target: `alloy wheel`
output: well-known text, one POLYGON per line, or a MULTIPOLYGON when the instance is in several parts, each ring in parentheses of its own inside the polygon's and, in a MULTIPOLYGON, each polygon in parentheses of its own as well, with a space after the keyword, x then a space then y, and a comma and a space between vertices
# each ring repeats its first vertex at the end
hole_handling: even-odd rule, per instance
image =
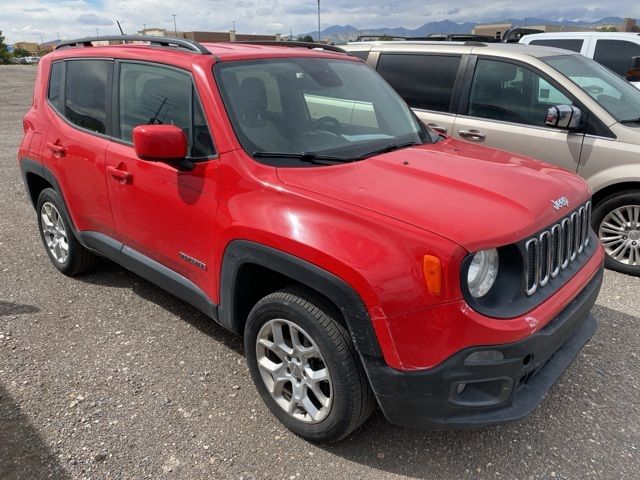
POLYGON ((615 260, 621 263, 632 266, 640 266, 640 205, 626 205, 615 209, 610 212, 605 216, 600 225, 598 234, 607 254, 615 260))
POLYGON ((318 423, 325 419, 331 410, 332 402, 332 382, 330 372, 319 349, 308 333, 294 323, 284 319, 272 319, 264 324, 259 331, 256 341, 257 362, 262 379, 269 393, 279 406, 291 416, 305 423, 318 423))
POLYGON ((45 202, 42 206, 40 214, 41 216, 41 226, 46 245, 54 259, 59 263, 63 264, 67 261, 69 254, 69 247, 66 229, 64 222, 57 208, 51 202, 45 202))

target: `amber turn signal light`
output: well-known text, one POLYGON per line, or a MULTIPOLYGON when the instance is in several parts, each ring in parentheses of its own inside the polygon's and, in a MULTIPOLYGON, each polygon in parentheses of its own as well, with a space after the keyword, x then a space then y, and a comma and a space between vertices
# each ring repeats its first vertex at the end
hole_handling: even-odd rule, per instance
POLYGON ((442 290, 442 269, 440 260, 438 257, 431 255, 425 255, 423 259, 423 273, 429 292, 434 295, 440 295, 442 290))

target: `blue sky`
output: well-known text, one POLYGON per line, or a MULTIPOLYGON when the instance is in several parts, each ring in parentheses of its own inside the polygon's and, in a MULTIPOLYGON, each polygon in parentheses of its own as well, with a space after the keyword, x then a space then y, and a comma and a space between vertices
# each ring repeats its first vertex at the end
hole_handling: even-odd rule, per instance
MULTIPOLYGON (((176 13, 178 30, 228 30, 235 20, 237 32, 248 33, 289 33, 290 28, 296 33, 313 31, 317 28, 316 0, 56 0, 0 0, 0 26, 10 43, 18 41, 40 41, 41 36, 47 41, 57 38, 72 38, 97 34, 118 34, 116 19, 120 20, 126 33, 134 33, 144 26, 173 28, 172 14, 176 13)), ((434 0, 323 0, 321 4, 322 27, 338 24, 342 25, 351 24, 358 28, 392 27, 399 26, 414 28, 430 21, 447 19, 459 22, 470 21, 491 21, 511 17, 542 17, 557 20, 597 20, 605 16, 640 17, 640 2, 631 0, 585 1, 564 2, 559 7, 557 0, 538 0, 529 2, 492 0, 434 0)))

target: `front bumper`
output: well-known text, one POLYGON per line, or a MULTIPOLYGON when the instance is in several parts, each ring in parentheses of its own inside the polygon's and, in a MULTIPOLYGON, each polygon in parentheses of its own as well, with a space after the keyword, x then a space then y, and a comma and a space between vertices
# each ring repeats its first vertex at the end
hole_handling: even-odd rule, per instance
POLYGON ((531 413, 543 400, 551 387, 568 367, 596 331, 596 321, 590 312, 597 298, 603 279, 603 272, 601 268, 576 298, 542 329, 520 341, 509 344, 467 348, 458 352, 434 368, 417 372, 404 372, 390 368, 381 358, 363 357, 364 366, 381 409, 390 422, 406 426, 433 429, 464 429, 504 423, 519 419, 531 413), (471 364, 466 360, 472 353, 495 350, 502 353, 503 359, 471 364))

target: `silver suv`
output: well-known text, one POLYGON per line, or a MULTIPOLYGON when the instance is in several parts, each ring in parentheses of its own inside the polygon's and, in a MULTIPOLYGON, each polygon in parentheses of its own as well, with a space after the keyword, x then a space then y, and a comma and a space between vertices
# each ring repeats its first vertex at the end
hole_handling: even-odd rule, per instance
POLYGON ((626 273, 640 275, 640 90, 596 62, 571 51, 525 45, 440 42, 405 42, 352 43, 344 49, 365 60, 389 82, 423 121, 437 131, 466 140, 526 155, 558 165, 579 174, 587 180, 594 192, 593 226, 607 251, 606 267, 626 273))

